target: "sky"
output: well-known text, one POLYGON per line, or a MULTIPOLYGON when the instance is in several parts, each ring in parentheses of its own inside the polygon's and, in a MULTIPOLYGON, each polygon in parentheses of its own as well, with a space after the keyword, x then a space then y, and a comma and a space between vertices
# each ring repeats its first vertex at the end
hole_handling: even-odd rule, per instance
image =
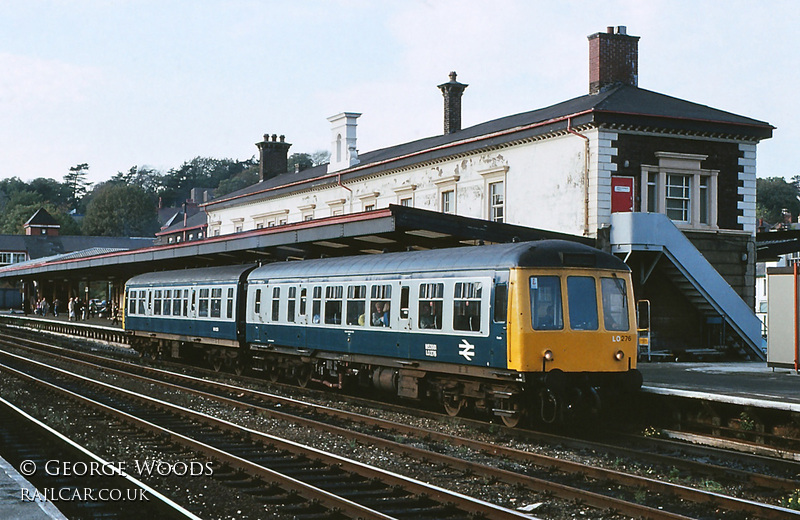
POLYGON ((449 80, 448 73, 456 70, 460 82, 469 84, 462 101, 462 127, 547 106, 588 93, 588 36, 612 26, 626 25, 628 34, 639 36, 639 87, 771 123, 777 130, 758 146, 758 177, 791 177, 800 173, 793 151, 800 141, 800 108, 795 90, 800 83, 800 52, 795 38, 800 17, 799 1, 624 0, 584 1, 487 0, 0 0, 0 179, 14 176, 27 180, 46 176, 60 181, 73 165, 89 163, 89 180, 97 184, 136 165, 166 171, 198 156, 245 160, 257 154, 256 144, 265 133, 285 135, 292 153, 330 149, 330 116, 346 111, 363 113, 358 122, 358 148, 361 153, 442 133, 443 98, 436 86, 449 80))

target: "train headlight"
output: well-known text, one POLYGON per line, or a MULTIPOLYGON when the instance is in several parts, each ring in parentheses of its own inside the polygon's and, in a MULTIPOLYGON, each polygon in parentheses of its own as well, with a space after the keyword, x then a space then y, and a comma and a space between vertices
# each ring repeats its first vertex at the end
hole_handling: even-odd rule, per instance
POLYGON ((547 361, 552 361, 554 357, 553 352, 550 350, 546 350, 543 355, 544 359, 547 361))
POLYGON ((614 354, 614 358, 618 361, 622 361, 624 359, 625 355, 623 351, 621 349, 614 354))

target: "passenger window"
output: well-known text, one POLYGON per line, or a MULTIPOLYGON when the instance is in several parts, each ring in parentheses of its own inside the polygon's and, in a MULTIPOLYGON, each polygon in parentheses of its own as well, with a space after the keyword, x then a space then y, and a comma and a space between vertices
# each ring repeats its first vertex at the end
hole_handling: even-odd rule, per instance
POLYGON ((463 331, 480 331, 481 319, 481 307, 482 285, 480 282, 457 282, 454 289, 453 312, 453 329, 463 331))
POLYGON ((373 285, 371 288, 370 303, 370 325, 378 327, 391 327, 391 285, 373 285))
POLYGON ((234 292, 234 288, 227 288, 226 311, 226 317, 229 319, 233 317, 234 292))
POLYGON ((136 291, 128 291, 128 299, 126 304, 125 309, 129 315, 134 313, 135 315, 136 311, 135 305, 136 291))
POLYGON ((409 307, 410 289, 408 286, 404 286, 401 288, 400 307, 400 315, 401 319, 408 319, 409 315, 409 307))
POLYGON ((325 302, 325 324, 341 324, 342 310, 343 286, 330 286, 326 287, 325 302))
POLYGON ((530 299, 532 326, 535 330, 563 330, 563 313, 560 280, 559 276, 532 276, 529 281, 530 299))
POLYGON ((567 291, 570 326, 571 330, 598 330, 598 317, 596 293, 595 279, 591 277, 577 276, 572 276, 567 278, 567 291))
POLYGON ((209 289, 200 289, 199 293, 198 306, 198 317, 209 317, 209 289))
POLYGON ((287 313, 287 321, 293 323, 295 322, 296 304, 296 297, 297 287, 288 287, 287 313))
POLYGON ((495 285, 495 295, 493 313, 493 321, 497 323, 506 323, 508 297, 507 284, 505 283, 499 283, 495 285))
POLYGON ((366 322, 365 312, 366 310, 366 286, 362 285, 350 286, 348 288, 346 319, 346 323, 349 325, 358 326, 364 326, 366 322))
POLYGON ((280 287, 274 287, 272 293, 272 297, 271 322, 279 322, 280 300, 280 287))
POLYGON ((626 331, 629 329, 628 308, 626 285, 625 280, 616 277, 612 278, 603 277, 601 280, 602 302, 603 306, 604 326, 607 331, 626 331))
POLYGON ((161 290, 156 290, 155 293, 154 298, 153 315, 161 315, 162 292, 161 290))
POLYGON ((221 317, 222 288, 215 288, 211 290, 211 300, 210 304, 211 316, 217 318, 221 317))
POLYGON ((418 325, 420 329, 436 329, 438 330, 442 328, 443 292, 444 287, 442 283, 430 283, 426 284, 421 284, 419 288, 419 312, 418 325))
POLYGON ((165 290, 164 293, 163 307, 162 312, 164 316, 171 316, 171 302, 172 290, 165 290))
POLYGON ((140 291, 138 303, 137 314, 142 315, 146 315, 146 311, 145 307, 146 303, 145 298, 145 291, 140 291))
POLYGON ((299 313, 302 317, 306 315, 306 307, 307 289, 305 288, 301 288, 300 295, 300 309, 299 313))
POLYGON ((312 320, 315 324, 321 322, 321 302, 322 288, 318 286, 313 288, 312 299, 312 320))
MULTIPOLYGON (((183 291, 183 316, 188 318, 189 312, 189 290, 187 289, 183 291)), ((192 292, 192 307, 194 307, 194 292, 192 292)))
POLYGON ((256 289, 254 297, 254 311, 256 315, 260 315, 261 311, 261 289, 256 289))

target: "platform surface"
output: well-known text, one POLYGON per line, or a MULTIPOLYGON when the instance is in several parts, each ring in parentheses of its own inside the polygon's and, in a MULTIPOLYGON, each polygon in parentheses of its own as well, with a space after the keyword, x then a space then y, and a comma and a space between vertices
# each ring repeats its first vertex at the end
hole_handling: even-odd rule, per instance
POLYGON ((28 497, 33 497, 35 487, 4 459, 0 457, 0 517, 4 520, 68 520, 51 502, 46 502, 23 500, 23 493, 28 497), (23 488, 27 489, 27 492, 23 492, 23 488))
POLYGON ((720 400, 724 398, 764 401, 794 405, 800 410, 800 376, 793 370, 767 367, 765 362, 739 362, 663 363, 659 362, 647 363, 639 362, 638 367, 644 376, 643 390, 664 393, 671 391, 708 394, 708 398, 720 400))

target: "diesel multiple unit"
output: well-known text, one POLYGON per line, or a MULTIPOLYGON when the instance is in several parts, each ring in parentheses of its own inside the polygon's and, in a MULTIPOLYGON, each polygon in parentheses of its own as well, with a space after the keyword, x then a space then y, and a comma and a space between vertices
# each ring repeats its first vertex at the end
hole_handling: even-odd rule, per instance
POLYGON ((636 369, 637 341, 630 270, 620 259, 587 246, 565 241, 546 241, 273 263, 261 266, 242 265, 150 273, 130 279, 126 286, 125 327, 132 335, 132 345, 144 355, 180 358, 201 355, 215 368, 250 369, 264 373, 270 380, 285 379, 304 385, 313 382, 340 389, 352 385, 384 391, 406 398, 438 401, 451 416, 467 407, 499 416, 510 427, 527 416, 546 422, 559 422, 576 415, 597 413, 603 395, 639 388, 642 378, 636 369))

